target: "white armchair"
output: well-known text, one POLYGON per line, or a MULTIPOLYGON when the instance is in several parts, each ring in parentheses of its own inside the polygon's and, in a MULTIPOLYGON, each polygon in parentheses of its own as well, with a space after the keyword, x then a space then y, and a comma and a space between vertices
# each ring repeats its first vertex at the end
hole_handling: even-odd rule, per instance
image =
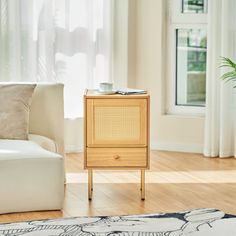
POLYGON ((18 212, 44 210, 52 210, 61 209, 63 205, 64 193, 64 120, 63 97, 63 84, 38 84, 34 92, 30 114, 29 135, 29 140, 0 140, 0 213, 18 212))

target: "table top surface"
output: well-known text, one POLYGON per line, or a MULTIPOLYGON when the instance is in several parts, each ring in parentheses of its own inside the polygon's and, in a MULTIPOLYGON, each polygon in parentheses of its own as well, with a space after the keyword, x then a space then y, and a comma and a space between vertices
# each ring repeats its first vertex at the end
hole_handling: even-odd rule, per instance
POLYGON ((149 96, 149 94, 148 93, 144 94, 131 94, 127 95, 115 94, 103 94, 98 92, 100 91, 93 89, 86 89, 84 94, 86 98, 107 98, 105 99, 110 98, 121 98, 125 99, 130 98, 148 98, 149 96))

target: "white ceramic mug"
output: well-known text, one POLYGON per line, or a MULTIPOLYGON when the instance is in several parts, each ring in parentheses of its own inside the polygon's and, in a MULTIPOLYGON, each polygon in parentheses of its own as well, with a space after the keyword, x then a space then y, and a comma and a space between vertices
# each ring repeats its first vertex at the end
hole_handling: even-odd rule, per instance
POLYGON ((105 82, 101 83, 99 85, 99 90, 102 92, 112 91, 113 89, 113 83, 105 82))

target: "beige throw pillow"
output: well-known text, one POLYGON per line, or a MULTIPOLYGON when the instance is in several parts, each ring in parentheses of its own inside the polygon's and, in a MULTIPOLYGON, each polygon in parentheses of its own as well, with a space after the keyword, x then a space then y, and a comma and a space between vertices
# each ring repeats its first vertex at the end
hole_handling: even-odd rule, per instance
POLYGON ((34 89, 37 86, 34 84, 2 84, 0 87, 0 139, 11 139, 28 140, 29 120, 29 114, 32 97, 34 89))

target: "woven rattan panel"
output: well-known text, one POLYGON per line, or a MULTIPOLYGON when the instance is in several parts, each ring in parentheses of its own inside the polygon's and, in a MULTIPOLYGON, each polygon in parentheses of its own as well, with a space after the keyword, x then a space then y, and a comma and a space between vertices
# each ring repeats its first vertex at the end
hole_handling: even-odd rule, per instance
POLYGON ((122 141, 127 140, 138 140, 140 137, 140 107, 136 106, 129 107, 129 106, 124 107, 118 106, 116 107, 95 107, 94 113, 95 131, 95 140, 106 140, 113 141, 120 140, 122 141))

